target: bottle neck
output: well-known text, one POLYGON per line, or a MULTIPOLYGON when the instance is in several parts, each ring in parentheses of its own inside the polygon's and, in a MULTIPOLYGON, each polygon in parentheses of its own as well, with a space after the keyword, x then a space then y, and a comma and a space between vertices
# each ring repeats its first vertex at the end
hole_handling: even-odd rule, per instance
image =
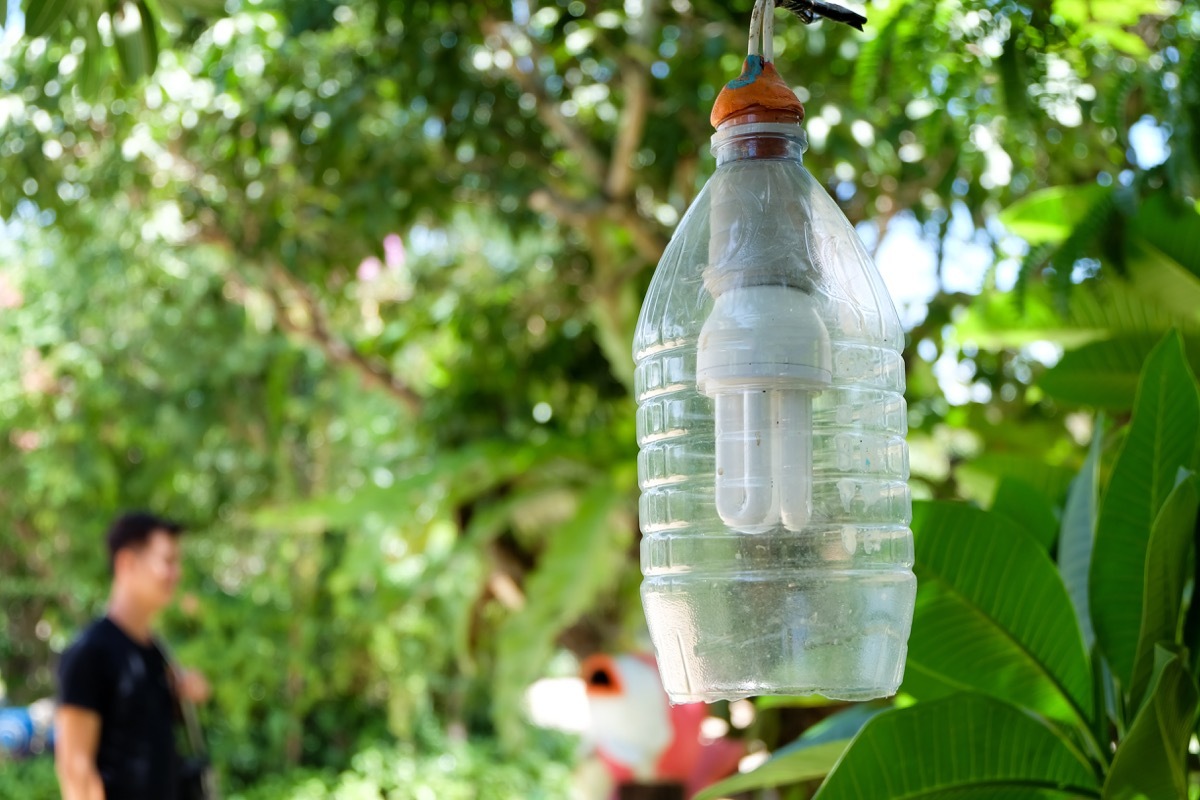
POLYGON ((803 129, 798 123, 758 122, 742 122, 735 120, 723 125, 712 138, 711 151, 716 158, 718 167, 737 161, 761 159, 791 160, 801 163, 803 154, 807 148, 807 138, 803 129))

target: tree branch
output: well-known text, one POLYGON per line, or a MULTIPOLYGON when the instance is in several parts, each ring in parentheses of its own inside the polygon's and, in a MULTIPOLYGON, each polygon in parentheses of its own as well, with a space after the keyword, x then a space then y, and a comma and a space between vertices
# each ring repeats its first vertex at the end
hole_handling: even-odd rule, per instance
POLYGON ((645 218, 627 203, 612 203, 609 208, 614 220, 622 225, 631 238, 636 251, 649 265, 657 264, 668 244, 668 239, 657 224, 645 218))
POLYGON ((536 112, 540 121, 573 152, 580 158, 582 168, 587 177, 598 186, 604 186, 606 169, 604 159, 586 134, 562 114, 558 103, 549 95, 544 86, 537 78, 534 71, 542 54, 531 37, 521 34, 522 42, 512 25, 499 23, 493 20, 487 20, 482 24, 485 34, 496 37, 504 42, 506 48, 512 56, 511 64, 506 71, 522 90, 534 96, 536 100, 536 112), (521 62, 531 60, 535 66, 527 70, 521 69, 521 62), (529 47, 529 55, 521 55, 525 42, 529 47))
MULTIPOLYGON (((531 199, 531 206, 587 233, 589 217, 593 219, 603 213, 627 230, 639 255, 649 263, 656 263, 665 248, 667 240, 654 222, 639 214, 633 202, 632 158, 641 140, 649 107, 649 90, 643 66, 631 64, 624 71, 627 83, 627 99, 634 104, 623 115, 611 164, 607 163, 586 133, 561 113, 559 105, 547 92, 532 70, 521 70, 520 65, 523 60, 539 61, 543 55, 531 38, 517 32, 512 25, 490 20, 483 22, 484 33, 500 40, 512 56, 512 64, 506 71, 521 89, 535 96, 538 117, 562 144, 579 157, 583 174, 604 198, 603 202, 590 201, 586 203, 563 201, 548 190, 537 193, 531 199), (528 44, 529 54, 523 57, 524 44, 528 44), (553 204, 547 204, 547 198, 554 198, 553 204)), ((643 19, 643 28, 649 30, 649 17, 643 19)))
MULTIPOLYGON (((626 64, 623 70, 624 106, 620 119, 606 183, 606 195, 615 200, 623 200, 632 193, 634 170, 633 160, 643 135, 650 102, 649 84, 646 78, 645 68, 639 64, 626 64)), ((634 33, 634 42, 640 50, 649 50, 652 38, 655 15, 654 0, 645 0, 641 18, 634 33)))
POLYGON ((569 199, 549 188, 543 188, 533 191, 528 200, 528 204, 531 209, 539 213, 549 214, 562 222, 585 231, 596 218, 606 213, 608 205, 601 198, 580 201, 569 199))
POLYGON ((512 546, 501 539, 496 539, 485 548, 492 568, 487 580, 487 587, 494 597, 510 611, 519 611, 526 606, 526 597, 522 587, 528 571, 519 554, 515 552, 512 546))
POLYGON ((667 239, 656 224, 639 214, 629 201, 607 201, 602 199, 576 200, 565 197, 549 188, 543 188, 532 193, 528 201, 530 208, 537 212, 549 214, 563 223, 576 228, 591 237, 595 235, 595 222, 599 217, 606 216, 627 232, 639 257, 647 264, 657 263, 666 247, 667 239))
POLYGON ((308 287, 281 267, 271 268, 263 288, 274 310, 277 322, 286 330, 303 336, 316 346, 332 362, 353 368, 366 383, 384 391, 399 401, 412 413, 419 413, 424 400, 393 372, 381 359, 369 357, 332 332, 320 303, 308 287), (297 321, 294 317, 294 307, 289 305, 279 289, 279 284, 300 301, 305 320, 297 321))
MULTIPOLYGON (((245 306, 251 286, 259 290, 270 303, 275 321, 281 330, 304 339, 321 351, 330 362, 353 369, 366 384, 382 390, 415 414, 420 412, 425 401, 381 359, 371 357, 361 352, 334 332, 323 309, 309 287, 278 265, 270 265, 264 270, 265 278, 260 285, 249 283, 232 270, 223 276, 233 299, 245 306), (296 306, 288 302, 292 299, 299 301, 296 306)), ((217 227, 215 216, 201 227, 196 241, 218 246, 237 257, 240 251, 231 239, 217 227)))

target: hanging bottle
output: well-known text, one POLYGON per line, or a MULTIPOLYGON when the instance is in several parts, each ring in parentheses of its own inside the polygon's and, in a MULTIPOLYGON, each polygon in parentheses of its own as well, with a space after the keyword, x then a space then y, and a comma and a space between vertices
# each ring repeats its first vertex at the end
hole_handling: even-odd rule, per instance
POLYGON ((855 700, 893 695, 901 681, 915 595, 904 393, 903 330, 883 282, 846 217, 804 166, 803 107, 771 64, 771 2, 757 3, 744 73, 725 87, 714 106, 712 149, 718 167, 669 241, 645 298, 635 337, 636 384, 644 606, 664 686, 673 702, 710 701, 760 695, 806 695, 855 700))

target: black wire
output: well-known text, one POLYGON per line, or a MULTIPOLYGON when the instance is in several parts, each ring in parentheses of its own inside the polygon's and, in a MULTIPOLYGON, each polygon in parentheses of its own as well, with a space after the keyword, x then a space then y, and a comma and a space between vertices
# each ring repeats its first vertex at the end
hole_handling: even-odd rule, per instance
POLYGON ((782 8, 792 13, 807 24, 813 22, 819 17, 825 18, 838 23, 846 24, 861 31, 867 20, 865 16, 840 6, 820 0, 775 0, 776 7, 782 8))

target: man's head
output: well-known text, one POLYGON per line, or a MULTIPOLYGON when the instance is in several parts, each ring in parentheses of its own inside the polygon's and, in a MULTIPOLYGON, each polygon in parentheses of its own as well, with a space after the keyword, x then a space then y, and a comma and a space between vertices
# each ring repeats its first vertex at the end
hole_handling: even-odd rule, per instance
POLYGON ((151 612, 156 612, 167 606, 181 577, 181 554, 179 538, 183 531, 181 525, 144 512, 132 512, 119 517, 111 526, 106 537, 111 569, 114 577, 114 587, 151 612))

